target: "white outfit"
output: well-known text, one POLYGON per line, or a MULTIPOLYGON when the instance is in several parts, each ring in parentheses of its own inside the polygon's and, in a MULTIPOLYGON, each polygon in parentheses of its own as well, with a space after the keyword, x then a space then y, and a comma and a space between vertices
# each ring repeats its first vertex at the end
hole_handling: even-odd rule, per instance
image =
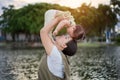
POLYGON ((52 18, 53 20, 56 14, 56 11, 58 10, 51 9, 47 11, 46 10, 44 17, 45 15, 44 22, 44 26, 50 22, 51 20, 52 22, 52 18))
MULTIPOLYGON (((57 10, 51 9, 49 11, 48 9, 45 13, 44 18, 44 26, 45 26, 51 22, 55 17, 57 10)), ((49 34, 50 38, 54 41, 52 37, 52 30, 54 29, 52 29, 49 34)))

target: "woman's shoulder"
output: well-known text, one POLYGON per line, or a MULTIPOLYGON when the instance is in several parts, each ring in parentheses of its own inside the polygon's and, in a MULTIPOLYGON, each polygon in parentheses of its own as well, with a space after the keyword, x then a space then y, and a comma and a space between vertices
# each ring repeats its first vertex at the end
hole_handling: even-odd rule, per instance
POLYGON ((62 53, 61 52, 56 45, 53 45, 52 50, 50 54, 50 55, 54 55, 55 57, 55 55, 58 56, 62 53))

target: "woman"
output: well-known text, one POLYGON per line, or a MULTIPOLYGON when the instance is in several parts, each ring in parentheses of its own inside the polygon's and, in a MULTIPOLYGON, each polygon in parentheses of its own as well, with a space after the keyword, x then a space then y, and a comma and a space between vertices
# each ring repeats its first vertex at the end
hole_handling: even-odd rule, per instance
POLYGON ((77 46, 76 41, 72 39, 72 37, 68 35, 66 35, 56 36, 56 37, 55 41, 52 41, 50 36, 49 35, 50 32, 55 26, 57 24, 62 20, 65 18, 62 16, 61 16, 54 18, 50 23, 52 24, 46 24, 40 31, 41 40, 46 52, 41 59, 40 64, 38 75, 38 80, 69 80, 70 75, 69 74, 69 66, 68 61, 65 55, 64 55, 65 53, 66 54, 68 53, 66 52, 65 52, 66 49, 69 50, 71 50, 69 54, 74 54, 76 52, 77 46), (69 49, 67 48, 71 48, 71 46, 73 46, 72 49, 69 49), (62 50, 63 52, 64 50, 64 54, 63 55, 63 53, 62 50), (67 44, 71 43, 70 44, 70 45, 67 44))

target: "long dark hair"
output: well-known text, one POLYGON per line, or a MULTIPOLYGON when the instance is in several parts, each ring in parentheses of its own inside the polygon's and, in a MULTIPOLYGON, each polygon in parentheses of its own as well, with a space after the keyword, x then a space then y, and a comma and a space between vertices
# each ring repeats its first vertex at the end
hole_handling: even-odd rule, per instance
POLYGON ((72 40, 67 43, 67 47, 62 51, 65 55, 72 56, 76 53, 77 49, 77 41, 76 40, 72 40))

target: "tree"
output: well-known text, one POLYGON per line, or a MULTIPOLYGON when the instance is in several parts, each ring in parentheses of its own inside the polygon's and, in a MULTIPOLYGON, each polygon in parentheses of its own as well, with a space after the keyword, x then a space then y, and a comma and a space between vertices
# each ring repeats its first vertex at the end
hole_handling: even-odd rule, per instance
POLYGON ((8 8, 4 7, 2 7, 3 11, 3 15, 2 13, 1 18, 0 25, 2 26, 3 34, 6 40, 6 32, 10 32, 9 31, 8 27, 9 28, 10 21, 13 16, 14 12, 14 5, 9 5, 8 8))
MULTIPOLYGON (((19 9, 13 9, 13 8, 11 5, 10 8, 5 8, 7 7, 2 8, 4 9, 4 12, 2 16, 1 17, 3 18, 1 22, 0 20, 1 25, 0 23, 1 26, 2 24, 4 32, 10 32, 12 34, 13 38, 13 41, 16 34, 17 36, 19 33, 23 33, 27 34, 28 38, 31 34, 39 35, 39 31, 44 25, 44 15, 45 11, 52 8, 55 9, 55 7, 61 9, 63 9, 58 5, 54 4, 42 3, 38 3, 33 5, 30 4, 19 9)), ((67 8, 62 8, 65 9, 67 8)))
POLYGON ((83 4, 82 5, 82 6, 77 8, 75 12, 74 10, 75 15, 75 19, 77 23, 77 24, 81 24, 84 28, 87 34, 87 36, 94 36, 100 34, 98 33, 99 25, 99 21, 98 16, 99 18, 100 14, 95 7, 93 7, 89 4, 90 5, 86 5, 85 3, 83 4))
MULTIPOLYGON (((21 32, 27 34, 27 36, 30 36, 32 34, 39 35, 39 31, 44 25, 44 13, 49 9, 56 9, 66 11, 70 11, 74 17, 77 24, 79 24, 83 26, 87 34, 87 36, 102 36, 103 33, 107 25, 107 27, 111 28, 109 29, 113 28, 117 21, 116 14, 114 13, 109 5, 99 5, 99 7, 97 8, 91 6, 91 2, 89 5, 87 5, 84 3, 79 7, 75 9, 72 9, 68 7, 58 5, 58 4, 39 3, 37 3, 37 4, 33 4, 35 5, 30 4, 19 9, 14 9, 14 7, 13 6, 9 6, 8 8, 3 7, 3 10, 4 12, 1 17, 2 17, 2 20, 0 21, 0 25, 2 25, 5 32, 9 32, 13 35, 13 39, 15 35, 21 33, 21 32)), ((64 33, 64 30, 62 30, 62 33, 64 33)))
POLYGON ((115 11, 115 13, 120 15, 120 0, 110 0, 110 5, 113 10, 114 13, 115 11))
POLYGON ((117 22, 118 21, 115 13, 114 13, 109 5, 101 5, 103 4, 99 5, 98 10, 100 12, 103 19, 102 24, 101 22, 103 29, 103 30, 107 29, 111 30, 113 27, 113 30, 117 22))

